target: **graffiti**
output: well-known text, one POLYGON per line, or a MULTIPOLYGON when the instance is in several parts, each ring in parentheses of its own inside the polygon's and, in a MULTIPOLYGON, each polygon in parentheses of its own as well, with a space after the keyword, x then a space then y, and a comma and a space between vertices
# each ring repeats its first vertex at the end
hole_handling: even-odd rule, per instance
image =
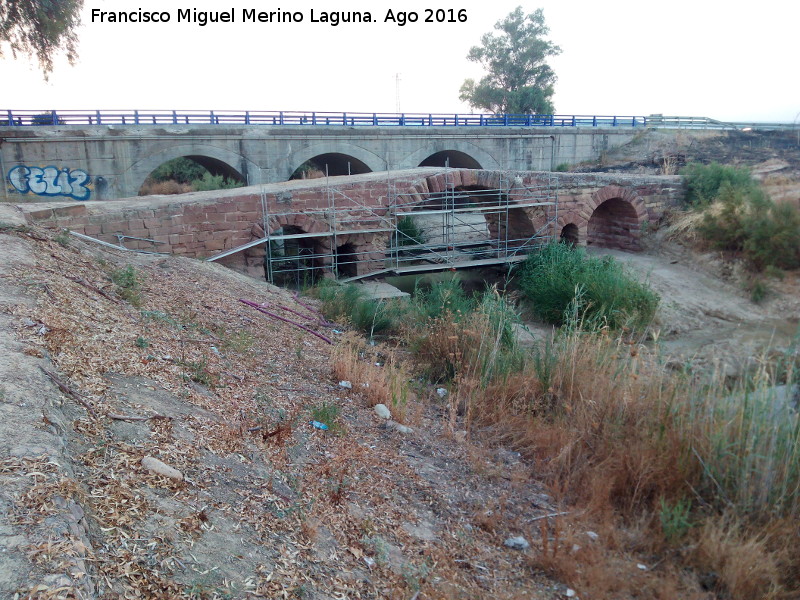
POLYGON ((71 170, 67 168, 61 169, 52 166, 42 167, 17 166, 11 169, 8 174, 8 180, 16 191, 22 194, 32 193, 37 195, 50 197, 57 196, 65 196, 80 200, 87 200, 91 193, 89 186, 91 182, 90 176, 83 170, 79 169, 71 170))

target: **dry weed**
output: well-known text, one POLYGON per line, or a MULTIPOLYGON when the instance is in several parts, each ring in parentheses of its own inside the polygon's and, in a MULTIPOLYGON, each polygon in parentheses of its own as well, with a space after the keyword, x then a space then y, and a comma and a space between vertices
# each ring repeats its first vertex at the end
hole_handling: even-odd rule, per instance
POLYGON ((154 181, 149 179, 140 187, 139 196, 154 195, 171 195, 187 193, 193 191, 190 184, 183 184, 173 180, 161 181, 154 181))
POLYGON ((785 549, 770 550, 767 537, 764 533, 748 534, 730 517, 720 517, 707 521, 700 531, 698 540, 691 557, 695 565, 702 573, 706 573, 718 592, 727 592, 733 600, 767 600, 786 597, 786 591, 780 581, 787 574, 781 572, 786 559, 785 549))
POLYGON ((331 359, 335 378, 352 382, 354 390, 358 391, 367 399, 369 406, 384 404, 390 409, 393 419, 401 423, 411 422, 420 417, 421 409, 408 385, 410 377, 407 366, 393 350, 375 346, 369 346, 363 338, 351 332, 333 349, 331 359))

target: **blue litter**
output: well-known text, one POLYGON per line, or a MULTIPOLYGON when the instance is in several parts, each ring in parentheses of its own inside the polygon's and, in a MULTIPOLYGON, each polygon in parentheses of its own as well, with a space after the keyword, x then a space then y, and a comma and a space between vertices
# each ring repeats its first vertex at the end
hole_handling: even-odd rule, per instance
POLYGON ((318 421, 310 421, 311 424, 314 428, 322 430, 327 430, 329 429, 327 425, 318 421))

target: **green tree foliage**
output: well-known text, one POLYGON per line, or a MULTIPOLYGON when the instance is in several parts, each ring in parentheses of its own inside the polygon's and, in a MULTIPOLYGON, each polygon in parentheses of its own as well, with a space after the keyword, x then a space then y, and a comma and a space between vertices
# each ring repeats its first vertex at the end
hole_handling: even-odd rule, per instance
POLYGON ((795 269, 800 267, 800 211, 795 205, 788 203, 775 203, 759 188, 739 187, 724 181, 716 198, 716 205, 706 210, 698 230, 702 237, 709 241, 714 248, 740 253, 755 271, 761 271, 771 266, 781 269, 795 269))
POLYGON ((492 32, 482 35, 481 45, 472 47, 467 59, 481 64, 489 73, 477 83, 472 79, 465 80, 460 90, 460 99, 475 108, 484 109, 500 114, 552 114, 554 109, 551 99, 554 92, 555 73, 546 62, 547 57, 560 54, 561 48, 544 38, 550 32, 545 23, 542 8, 527 15, 518 7, 504 19, 494 24, 498 34, 492 32))
POLYGON ((718 196, 724 183, 727 183, 739 190, 755 190, 758 186, 747 169, 713 162, 708 165, 693 162, 680 171, 686 188, 685 204, 701 207, 707 205, 718 196))
POLYGON ((84 0, 0 0, 0 58, 3 54, 3 43, 8 44, 15 59, 18 54, 35 55, 46 77, 52 71, 54 55, 63 51, 71 64, 77 59, 77 37, 74 30, 80 25, 80 12, 84 4, 84 0))
POLYGON ((178 157, 161 165, 150 174, 150 178, 155 181, 164 181, 173 180, 182 183, 190 183, 195 180, 202 179, 208 171, 202 166, 193 160, 185 157, 178 157))

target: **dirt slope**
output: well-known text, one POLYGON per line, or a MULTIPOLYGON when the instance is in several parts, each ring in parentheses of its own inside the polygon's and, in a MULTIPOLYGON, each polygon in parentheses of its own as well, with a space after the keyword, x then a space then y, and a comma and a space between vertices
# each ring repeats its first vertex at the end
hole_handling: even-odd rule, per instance
POLYGON ((741 273, 737 273, 735 264, 724 260, 718 253, 702 253, 673 242, 666 241, 658 233, 645 240, 650 250, 637 253, 606 249, 591 249, 592 253, 610 255, 624 264, 641 279, 647 281, 661 298, 654 326, 659 339, 659 351, 678 364, 707 368, 721 368, 730 376, 740 375, 747 367, 771 352, 783 352, 796 342, 800 333, 800 276, 793 272, 786 273, 783 280, 769 279, 771 291, 765 301, 759 304, 753 302, 741 283, 741 273))
POLYGON ((426 403, 408 414, 413 433, 404 434, 386 427, 355 389, 347 391, 332 379, 328 343, 296 327, 267 317, 237 300, 245 297, 330 336, 338 336, 288 293, 213 265, 179 258, 122 253, 56 237, 57 232, 26 228, 12 207, 0 206, 0 579, 0 598, 190 597, 195 598, 562 598, 566 588, 542 577, 528 565, 540 529, 534 518, 558 511, 515 453, 458 443, 444 435, 441 403, 433 390, 419 389, 426 403), (320 431, 309 425, 312 407, 340 406, 337 431, 320 431), (141 465, 147 455, 181 471, 183 481, 158 475, 141 465), (141 288, 116 286, 110 279, 130 266, 141 277, 141 288), (503 546, 505 538, 522 534, 534 545, 526 552, 503 546))

